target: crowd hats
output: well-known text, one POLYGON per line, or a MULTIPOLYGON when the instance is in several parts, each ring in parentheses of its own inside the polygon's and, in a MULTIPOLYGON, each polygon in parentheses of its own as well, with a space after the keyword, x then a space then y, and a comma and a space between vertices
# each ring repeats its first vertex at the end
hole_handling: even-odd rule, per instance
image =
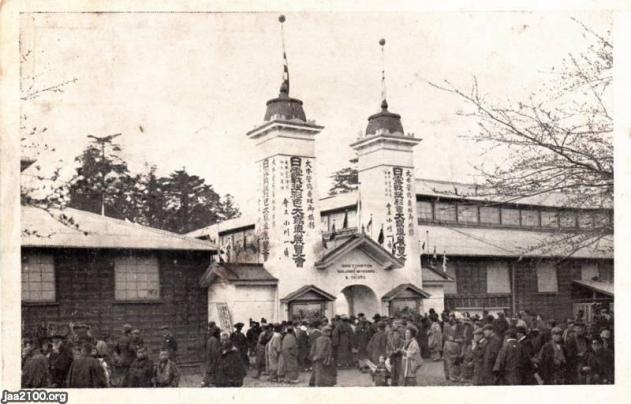
POLYGON ((486 324, 485 326, 484 324, 483 330, 489 330, 493 331, 495 330, 494 326, 490 324, 486 324))
POLYGON ((128 323, 127 323, 123 325, 123 331, 128 332, 130 332, 132 329, 132 325, 128 323))
POLYGON ((242 329, 244 327, 244 323, 240 322, 239 322, 235 324, 234 323, 234 327, 238 330, 242 329))
POLYGON ((483 334, 483 329, 479 327, 478 327, 473 330, 473 334, 483 334))
POLYGON ((552 328, 551 331, 552 334, 562 334, 563 332, 561 328, 557 326, 556 326, 552 328))

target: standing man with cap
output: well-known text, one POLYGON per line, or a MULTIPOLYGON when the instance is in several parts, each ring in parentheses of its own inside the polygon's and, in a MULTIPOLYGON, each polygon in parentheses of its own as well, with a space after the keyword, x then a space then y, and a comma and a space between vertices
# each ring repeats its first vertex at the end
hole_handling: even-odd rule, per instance
POLYGON ((535 371, 533 362, 533 358, 537 352, 534 352, 526 327, 518 326, 516 330, 517 341, 521 348, 520 359, 520 363, 521 385, 533 385, 537 383, 534 376, 535 371))
POLYGON ((51 376, 52 386, 58 388, 64 387, 67 375, 73 360, 73 355, 71 350, 65 342, 65 335, 64 335, 59 332, 52 334, 52 351, 49 358, 49 363, 51 376))
POLYGON ((521 357, 522 359, 521 347, 517 340, 516 330, 514 328, 510 328, 505 331, 505 341, 500 350, 493 369, 498 378, 498 383, 504 385, 521 385, 521 357))
POLYGON ((502 346, 502 342, 495 332, 495 328, 493 324, 486 324, 483 328, 484 337, 487 342, 484 352, 483 361, 483 385, 495 385, 497 382, 497 378, 494 372, 494 368, 497 357, 502 346))
POLYGON ((248 347, 248 342, 246 337, 241 331, 244 326, 245 325, 241 322, 234 324, 235 331, 229 336, 233 344, 239 351, 244 366, 247 370, 249 366, 248 347))
POLYGON ((129 324, 124 324, 121 337, 118 340, 114 349, 114 365, 112 370, 113 372, 111 379, 111 383, 114 387, 118 387, 122 386, 122 382, 128 371, 129 367, 136 357, 136 353, 133 349, 131 336, 132 326, 129 324))
POLYGON ((567 358, 567 352, 562 339, 562 329, 554 326, 551 330, 551 340, 545 343, 542 347, 537 357, 539 372, 544 384, 549 385, 556 385, 565 384, 565 379, 568 365, 567 358))
POLYGON ((177 363, 177 356, 178 346, 177 342, 175 338, 172 334, 168 326, 164 325, 161 328, 163 339, 162 345, 161 349, 167 349, 169 352, 169 357, 172 362, 177 363))
POLYGON ((483 329, 479 327, 474 329, 473 334, 473 339, 471 347, 472 366, 473 368, 472 380, 474 385, 484 385, 484 353, 486 349, 487 340, 484 337, 483 329))

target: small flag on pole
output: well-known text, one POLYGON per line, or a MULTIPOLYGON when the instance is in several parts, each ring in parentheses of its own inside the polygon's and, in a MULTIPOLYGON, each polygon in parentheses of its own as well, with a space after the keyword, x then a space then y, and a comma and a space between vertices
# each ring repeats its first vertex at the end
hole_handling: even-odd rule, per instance
POLYGON ((371 213, 370 219, 366 227, 366 230, 368 234, 372 237, 372 215, 371 213))
POLYGON ((446 251, 444 251, 442 263, 442 268, 444 272, 447 272, 447 262, 446 251))
POLYGON ((383 245, 384 241, 385 241, 384 238, 383 226, 382 224, 378 237, 378 243, 381 245, 383 245))
POLYGON ((329 241, 333 241, 335 238, 336 237, 336 233, 335 222, 332 224, 332 228, 330 237, 329 241))
POLYGON ((345 229, 349 228, 348 227, 348 210, 346 210, 344 215, 343 224, 342 228, 345 229))
POLYGON ((434 246, 433 251, 433 259, 436 260, 437 260, 437 257, 436 246, 434 246))

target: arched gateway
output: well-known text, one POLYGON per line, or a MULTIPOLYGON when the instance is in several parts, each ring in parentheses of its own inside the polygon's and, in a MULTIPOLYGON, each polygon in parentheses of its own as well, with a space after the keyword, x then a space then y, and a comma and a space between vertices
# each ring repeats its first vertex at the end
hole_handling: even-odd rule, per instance
POLYGON ((342 289, 336 301, 336 314, 355 315, 359 313, 364 313, 366 316, 371 317, 376 313, 380 313, 380 306, 379 301, 374 291, 369 286, 358 284, 350 285, 342 289))

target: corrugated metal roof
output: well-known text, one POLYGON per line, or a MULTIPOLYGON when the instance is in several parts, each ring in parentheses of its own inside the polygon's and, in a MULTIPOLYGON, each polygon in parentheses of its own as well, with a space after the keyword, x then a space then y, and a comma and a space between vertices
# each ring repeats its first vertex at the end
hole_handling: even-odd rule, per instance
MULTIPOLYGON (((568 233, 540 232, 536 231, 488 228, 474 228, 451 226, 437 226, 421 225, 419 229, 419 238, 427 244, 425 254, 433 254, 435 248, 438 255, 479 256, 501 256, 562 257, 566 256, 571 252, 569 247, 565 247, 558 240, 563 237, 567 237, 568 233), (542 249, 537 246, 547 245, 551 247, 542 249)), ((607 237, 600 240, 597 244, 582 248, 572 254, 573 258, 613 258, 613 237, 607 237)))
POLYGON ((186 236, 149 227, 80 210, 69 208, 61 210, 46 210, 31 206, 22 206, 21 224, 22 228, 22 247, 56 247, 137 249, 160 250, 185 250, 214 251, 218 248, 209 242, 197 240, 186 236), (77 228, 64 224, 60 218, 62 214, 71 219, 79 226, 77 228))

